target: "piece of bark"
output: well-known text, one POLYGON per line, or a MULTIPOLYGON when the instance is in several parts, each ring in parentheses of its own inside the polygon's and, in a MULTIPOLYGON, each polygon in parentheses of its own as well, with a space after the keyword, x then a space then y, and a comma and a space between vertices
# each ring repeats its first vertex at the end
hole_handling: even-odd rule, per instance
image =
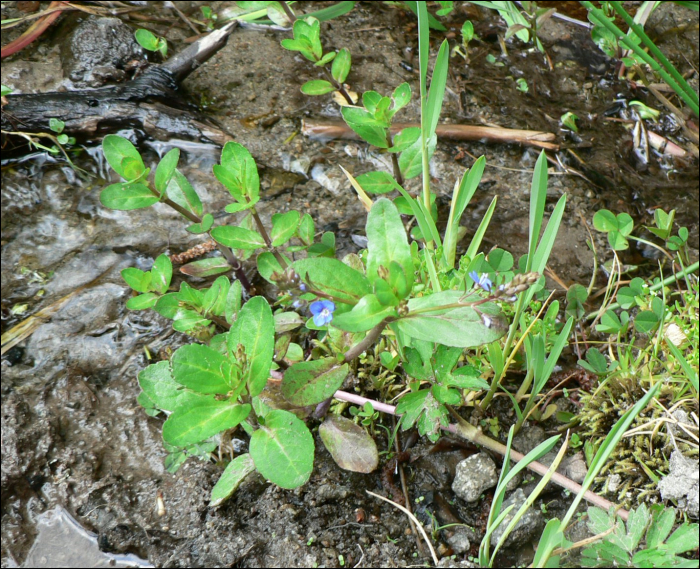
POLYGON ((63 133, 82 139, 93 139, 124 128, 139 128, 155 138, 182 138, 198 140, 204 138, 221 145, 232 138, 217 126, 198 116, 183 103, 178 108, 172 104, 183 100, 178 91, 178 85, 195 69, 205 62, 224 45, 237 22, 232 22, 200 39, 160 66, 154 66, 133 80, 123 84, 90 90, 8 95, 4 98, 2 112, 3 150, 12 149, 13 141, 21 146, 26 144, 26 140, 13 137, 7 133, 18 131, 30 133, 49 132, 49 119, 55 118, 65 122, 63 133))

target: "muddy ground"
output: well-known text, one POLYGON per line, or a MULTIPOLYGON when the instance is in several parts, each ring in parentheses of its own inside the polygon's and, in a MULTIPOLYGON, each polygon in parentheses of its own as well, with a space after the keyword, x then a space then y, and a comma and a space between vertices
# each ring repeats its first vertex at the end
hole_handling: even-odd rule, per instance
MULTIPOLYGON (((10 351, 2 359, 2 566, 22 564, 35 537, 37 515, 60 504, 83 526, 97 533, 101 550, 135 554, 156 566, 328 567, 421 565, 430 559, 419 549, 402 514, 364 493, 366 489, 386 494, 378 472, 366 476, 340 470, 317 438, 315 470, 308 484, 294 491, 280 490, 256 475, 248 478, 230 501, 215 511, 208 507, 209 494, 222 469, 219 465, 190 460, 173 476, 163 469, 162 418, 149 418, 137 404, 137 374, 147 363, 144 346, 152 353, 187 342, 155 314, 125 310, 129 292, 118 272, 128 266, 146 268, 159 253, 178 253, 203 240, 185 232, 180 218, 162 205, 133 212, 106 211, 97 200, 103 179, 82 180, 64 165, 37 155, 26 161, 2 164, 2 332, 107 272, 97 284, 74 294, 24 342, 10 351), (156 512, 156 495, 164 494, 165 515, 156 512), (11 314, 12 307, 28 304, 25 314, 11 314)), ((615 62, 605 58, 582 29, 551 19, 540 34, 553 65, 551 71, 543 55, 516 41, 509 41, 505 58, 496 39, 506 28, 493 13, 461 5, 447 20, 452 32, 469 16, 484 41, 473 45, 469 66, 458 56, 452 58, 442 121, 551 131, 588 164, 588 180, 551 170, 548 207, 566 192, 568 208, 549 265, 564 283, 588 283, 593 265, 587 222, 602 260, 609 259, 605 236, 592 230, 591 219, 599 208, 630 212, 636 223, 651 223, 654 208, 676 209, 678 223, 689 227, 693 259, 698 252, 698 162, 655 156, 644 166, 633 156, 630 132, 604 116, 619 100, 637 97, 655 108, 657 104, 644 90, 633 91, 615 77, 615 62), (580 136, 561 131, 558 118, 568 110, 579 115, 580 136), (529 92, 517 90, 518 77, 527 80, 529 92), (502 66, 487 63, 487 54, 495 56, 502 66)), ((384 158, 360 142, 311 140, 299 134, 302 119, 337 120, 338 110, 328 97, 310 98, 300 94, 299 85, 318 74, 306 61, 278 45, 290 33, 239 27, 222 50, 186 80, 182 94, 249 148, 261 169, 263 218, 290 208, 312 213, 318 230, 336 230, 340 252, 357 251, 351 235, 363 235, 365 213, 337 165, 356 175, 376 168, 384 158)), ((482 153, 488 157, 484 179, 462 222, 472 232, 495 194, 500 200, 485 242, 488 248, 499 246, 518 255, 526 252, 529 188, 536 150, 517 146, 440 142, 430 170, 440 204, 446 207, 455 181, 482 153)), ((362 2, 350 13, 321 27, 325 49, 346 47, 352 52, 351 88, 359 93, 371 89, 387 94, 405 80, 417 93, 415 17, 396 7, 362 2)), ((482 507, 463 504, 450 490, 456 466, 467 450, 456 447, 419 460, 407 467, 411 497, 424 497, 421 515, 435 514, 442 523, 450 523, 450 512, 478 529, 465 548, 447 531, 435 534, 439 553, 463 560, 478 547, 482 507)), ((80 20, 73 15, 19 54, 2 63, 2 83, 22 92, 44 92, 95 80, 88 66, 76 65, 64 47, 80 20)), ((183 169, 210 212, 222 211, 229 199, 210 171, 220 152, 214 146, 153 139, 141 145, 152 162, 175 144, 183 147, 183 169)), ((684 71, 698 67, 698 27, 694 31, 664 35, 660 45, 684 71)), ((657 35, 688 22, 691 13, 665 3, 647 27, 657 35)), ((176 53, 190 33, 171 11, 162 9, 157 15, 177 23, 156 25, 176 53)), ((537 530, 512 546, 500 564, 528 564, 537 530)), ((100 151, 88 150, 77 163, 100 178, 109 177, 100 151)), ((630 264, 655 263, 653 250, 635 249, 622 258, 630 264)), ((400 120, 418 121, 419 105, 415 96, 400 120)), ((547 435, 535 426, 520 447, 534 445, 547 435)), ((563 494, 554 488, 547 499, 552 503, 565 507, 563 494)), ((295 9, 308 12, 323 3, 301 3, 295 9)), ((564 150, 559 156, 576 168, 581 166, 564 150)), ((665 122, 657 129, 673 136, 673 126, 665 122)), ((177 2, 186 11, 197 3, 177 2)), ((417 455, 431 447, 419 442, 417 455)), ((230 3, 213 3, 215 11, 230 3)))

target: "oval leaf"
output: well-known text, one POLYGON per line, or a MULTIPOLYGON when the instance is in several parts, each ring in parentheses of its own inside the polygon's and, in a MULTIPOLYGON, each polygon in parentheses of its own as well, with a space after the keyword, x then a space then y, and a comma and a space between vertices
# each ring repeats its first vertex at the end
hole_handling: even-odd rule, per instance
POLYGON ((224 273, 229 271, 231 267, 224 257, 214 257, 212 258, 201 259, 187 264, 180 268, 180 272, 195 277, 203 278, 224 273))
POLYGON ((250 454, 255 464, 256 469, 267 479, 283 488, 292 489, 302 485, 308 480, 313 469, 314 447, 313 437, 304 423, 290 412, 279 410, 274 410, 265 415, 265 425, 253 433, 250 442, 250 454))
POLYGON ((375 171, 363 174, 357 177, 356 180, 363 190, 368 193, 381 194, 389 192, 395 189, 393 176, 386 172, 380 171, 375 171))
POLYGON ((198 216, 202 215, 203 209, 201 201, 196 192, 184 175, 176 169, 173 174, 166 191, 168 198, 188 211, 198 216))
POLYGON ((150 365, 141 371, 138 376, 139 385, 143 391, 155 405, 158 409, 172 411, 179 406, 184 404, 188 400, 192 398, 198 398, 199 396, 187 390, 182 389, 182 385, 178 383, 173 379, 169 362, 165 361, 158 362, 160 363, 150 365))
POLYGON ((251 408, 249 404, 240 405, 232 401, 219 401, 210 396, 200 396, 190 399, 184 404, 177 407, 163 425, 163 438, 166 443, 180 447, 190 445, 204 440, 224 431, 235 427, 248 416, 251 408))
POLYGON ((199 344, 189 344, 178 349, 172 357, 172 367, 174 380, 182 385, 200 393, 211 394, 209 393, 226 394, 231 390, 230 377, 232 372, 230 364, 227 358, 209 347, 199 344))
POLYGON ((156 190, 161 194, 165 191, 174 173, 178 163, 180 154, 180 150, 177 148, 173 148, 161 159, 156 169, 154 183, 156 190))
POLYGON ((246 358, 245 372, 243 378, 248 383, 250 396, 256 396, 261 392, 267 382, 274 353, 274 341, 275 325, 270 306, 265 298, 257 296, 250 299, 239 312, 236 320, 230 330, 228 338, 229 354, 235 354, 240 343, 245 348, 246 358))
MULTIPOLYGON (((440 310, 424 313, 411 317, 411 310, 415 310, 468 301, 460 291, 445 291, 430 296, 409 300, 409 316, 394 323, 400 331, 413 338, 443 344, 447 346, 467 348, 490 343, 502 337, 507 330, 507 323, 503 317, 499 307, 493 303, 480 304, 477 310, 469 306, 440 310)), ((481 298, 474 294, 472 301, 477 301, 481 298)))
POLYGON ((299 222, 300 215, 298 211, 294 210, 281 214, 273 214, 271 219, 272 223, 272 228, 270 237, 272 241, 272 246, 277 247, 287 242, 296 232, 299 222))
POLYGON ((396 206, 389 200, 381 198, 374 203, 367 218, 366 231, 368 242, 367 269, 367 277, 372 284, 378 277, 378 270, 381 265, 388 271, 392 261, 396 261, 403 269, 409 283, 408 287, 412 285, 414 277, 414 267, 405 229, 396 206))
POLYGON ((246 453, 237 457, 229 463, 214 487, 212 488, 210 507, 218 507, 228 499, 237 489, 246 476, 255 470, 255 466, 250 454, 246 453))
POLYGON ((132 173, 136 171, 141 171, 134 177, 138 177, 145 169, 142 159, 138 151, 130 141, 125 138, 115 135, 106 135, 103 141, 102 146, 105 157, 112 168, 122 177, 128 180, 133 178, 128 178, 126 174, 125 167, 131 161, 135 161, 138 165, 140 162, 140 168, 131 167, 132 173))
POLYGON ((346 470, 363 473, 369 473, 375 470, 378 464, 378 453, 376 444, 371 436, 362 428, 347 418, 340 416, 329 415, 319 429, 319 433, 324 444, 336 463, 342 468, 346 470))
POLYGON ((335 316, 332 322, 335 327, 348 332, 363 332, 369 330, 378 324, 388 316, 395 316, 398 314, 393 306, 383 306, 373 293, 362 298, 353 308, 350 312, 346 312, 335 316))
POLYGON ((335 259, 326 257, 316 257, 297 261, 292 265, 303 281, 343 302, 353 305, 372 290, 366 277, 356 270, 335 259))
POLYGON ((230 226, 217 226, 211 232, 211 236, 218 242, 225 246, 237 249, 251 250, 265 246, 265 242, 262 236, 255 231, 240 227, 230 226))
POLYGON ((340 388, 348 373, 349 369, 348 364, 339 365, 335 358, 325 358, 318 360, 296 363, 285 371, 281 386, 282 395, 291 403, 300 406, 313 405, 321 402, 330 397, 340 388))
POLYGON ((318 95, 323 95, 333 91, 335 89, 331 83, 327 81, 323 80, 312 80, 308 81, 301 86, 301 90, 304 94, 313 96, 318 95))
POLYGON ((104 188, 100 194, 100 202, 106 207, 112 209, 126 211, 148 207, 158 202, 159 198, 150 191, 145 185, 138 183, 129 184, 117 183, 104 188))
POLYGON ((351 65, 351 55, 348 49, 343 48, 338 53, 333 62, 331 69, 331 73, 334 79, 339 83, 344 83, 349 73, 351 65))

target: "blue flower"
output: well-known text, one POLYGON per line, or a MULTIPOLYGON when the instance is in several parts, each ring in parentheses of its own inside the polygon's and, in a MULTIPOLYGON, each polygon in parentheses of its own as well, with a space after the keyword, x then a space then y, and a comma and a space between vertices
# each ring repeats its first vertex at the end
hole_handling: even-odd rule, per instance
POLYGON ((493 283, 486 274, 479 275, 476 271, 472 271, 468 273, 469 276, 479 287, 488 292, 490 292, 493 285, 493 283))
POLYGON ((313 315, 314 324, 318 327, 324 326, 332 321, 333 317, 333 312, 336 308, 334 302, 325 299, 314 301, 310 306, 310 310, 313 315))

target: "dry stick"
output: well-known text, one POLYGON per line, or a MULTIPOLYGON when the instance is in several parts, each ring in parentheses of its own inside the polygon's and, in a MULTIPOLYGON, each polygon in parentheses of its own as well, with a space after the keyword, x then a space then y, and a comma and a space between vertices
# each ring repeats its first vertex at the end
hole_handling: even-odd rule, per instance
MULTIPOLYGON (((404 472, 403 464, 396 458, 396 463, 399 473, 401 485, 404 496, 406 509, 412 513, 410 498, 406 481, 405 470, 404 472)), ((426 555, 418 535, 417 529, 414 524, 413 519, 409 518, 410 526, 413 533, 416 539, 416 544, 421 554, 422 555, 426 555)), ((401 447, 399 438, 398 435, 394 438, 394 444, 397 456, 401 453, 401 447)), ((392 415, 392 430, 396 433, 396 417, 392 415)))
POLYGON ((366 490, 367 493, 386 502, 390 503, 390 504, 404 512, 409 518, 416 525, 423 536, 429 548, 434 562, 437 567, 439 562, 437 558, 436 554, 425 531, 420 523, 411 512, 402 506, 391 500, 373 492, 366 490))
MULTIPOLYGON (((475 427, 457 415, 459 423, 449 425, 443 429, 482 446, 503 456, 506 454, 506 446, 486 436, 475 427)), ((361 396, 339 390, 335 392, 334 398, 362 406, 369 401, 375 410, 395 415, 396 406, 370 400, 361 396)), ((579 493, 583 489, 580 485, 560 474, 555 472, 551 477, 552 481, 575 494, 579 493)), ((589 490, 584 493, 584 498, 589 502, 607 511, 616 505, 589 490)), ((527 468, 540 475, 545 476, 549 467, 534 461, 527 465, 527 468)), ((511 459, 519 461, 525 458, 523 454, 511 449, 510 454, 511 459)), ((615 512, 626 522, 630 513, 626 510, 620 509, 615 512)))
MULTIPOLYGON (((437 137, 455 140, 469 140, 521 144, 555 151, 559 149, 559 145, 555 142, 556 134, 539 131, 512 129, 497 127, 451 124, 444 124, 437 127, 436 131, 437 137)), ((334 121, 324 122, 314 121, 305 119, 302 123, 301 133, 308 136, 331 139, 359 139, 361 138, 344 123, 334 121)), ((416 123, 397 123, 391 126, 391 132, 395 133, 405 128, 412 127, 421 127, 416 123)))

